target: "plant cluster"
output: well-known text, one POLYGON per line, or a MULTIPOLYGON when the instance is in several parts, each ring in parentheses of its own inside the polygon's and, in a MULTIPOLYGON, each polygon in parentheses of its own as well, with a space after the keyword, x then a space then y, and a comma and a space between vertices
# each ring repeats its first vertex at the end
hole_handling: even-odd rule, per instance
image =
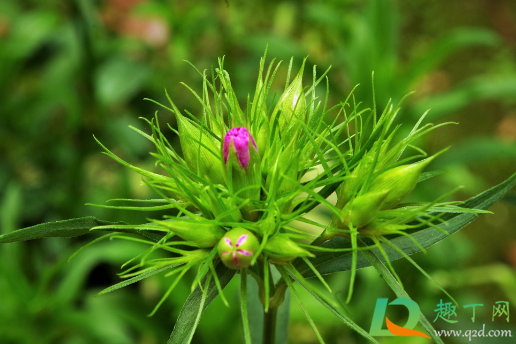
MULTIPOLYGON (((328 106, 328 89, 323 100, 315 89, 326 77, 327 71, 317 79, 314 66, 312 85, 303 86, 304 62, 291 82, 292 59, 283 92, 279 96, 273 92, 273 81, 280 64, 273 61, 266 65, 265 55, 261 60, 255 94, 249 97, 243 111, 221 58, 217 68, 199 73, 203 81, 202 92, 198 93, 187 86, 202 105, 202 116, 196 116, 186 110, 180 111, 169 97, 170 106, 160 105, 171 112, 177 121, 177 130, 168 125, 179 137, 181 150, 173 149, 156 118, 147 121, 152 134, 132 128, 155 145, 156 151, 151 153, 162 173, 147 171, 122 160, 99 142, 107 155, 143 176, 143 182, 160 195, 159 199, 115 199, 110 201, 145 205, 95 205, 103 207, 145 211, 174 209, 175 214, 136 225, 96 222, 87 229, 110 232, 87 245, 106 239, 122 239, 140 242, 150 245, 145 251, 128 261, 122 274, 126 280, 101 292, 106 293, 164 271, 175 278, 151 314, 155 312, 190 269, 196 271, 192 284, 192 293, 171 336, 171 343, 191 339, 203 310, 218 293, 226 301, 222 290, 237 273, 241 279, 241 306, 246 343, 251 341, 247 311, 247 275, 252 276, 258 283, 259 295, 266 317, 264 342, 274 342, 275 313, 284 300, 286 291, 290 290, 299 302, 319 340, 323 340, 292 284, 298 282, 346 324, 374 343, 374 338, 341 312, 332 300, 307 281, 308 277, 315 277, 330 290, 322 274, 351 269, 347 301, 352 297, 356 269, 367 265, 357 259, 362 255, 380 272, 395 291, 404 294, 400 279, 390 264, 391 260, 404 257, 429 277, 408 255, 420 251, 462 227, 503 195, 514 182, 513 178, 465 203, 443 201, 449 194, 431 202, 403 203, 418 183, 443 172, 423 172, 430 162, 447 149, 430 156, 416 145, 418 138, 443 125, 423 124, 425 113, 407 136, 401 139, 395 119, 400 109, 389 102, 380 113, 375 109, 361 109, 352 92, 342 103, 328 106), (316 223, 305 216, 319 204, 333 214, 330 223, 316 223), (319 229, 317 235, 298 229, 295 222, 302 222, 319 229), (167 257, 152 255, 159 250, 167 251, 167 257), (338 201, 331 202, 329 197, 335 191, 338 201), (328 270, 328 266, 340 260, 340 265, 328 270)), ((29 228, 18 234, 18 241, 38 237, 29 228)), ((57 236, 84 235, 70 230, 57 236)), ((427 331, 432 327, 423 317, 422 323, 427 331)), ((16 241, 2 236, 0 242, 16 241)))

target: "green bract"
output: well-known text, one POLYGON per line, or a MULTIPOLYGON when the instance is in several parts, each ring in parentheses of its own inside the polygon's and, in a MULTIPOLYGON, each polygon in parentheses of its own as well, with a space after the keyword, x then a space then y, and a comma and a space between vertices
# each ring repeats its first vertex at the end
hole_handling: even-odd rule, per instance
POLYGON ((294 259, 298 257, 314 257, 314 255, 308 251, 302 248, 292 240, 288 236, 284 234, 277 234, 269 239, 263 251, 266 252, 273 263, 279 264, 283 264, 294 259))
MULTIPOLYGON (((306 277, 317 277, 327 286, 322 276, 330 264, 333 269, 344 256, 351 272, 348 301, 351 297, 359 251, 396 288, 401 288, 401 281, 394 279, 382 262, 370 249, 378 249, 393 276, 397 276, 390 263, 392 257, 407 256, 404 250, 394 244, 402 237, 414 243, 409 254, 422 250, 466 224, 504 194, 516 182, 514 177, 479 196, 482 200, 462 203, 433 201, 410 204, 401 203, 412 191, 422 177, 422 172, 439 153, 430 157, 420 148, 414 146, 416 139, 442 125, 422 124, 424 115, 404 139, 393 124, 400 107, 388 103, 381 114, 369 109, 360 109, 352 94, 330 109, 326 100, 318 99, 315 90, 328 71, 318 78, 314 75, 312 84, 303 87, 304 63, 292 82, 287 80, 285 90, 272 90, 273 80, 280 64, 265 66, 265 56, 260 63, 255 93, 243 111, 221 58, 218 68, 212 69, 211 76, 197 70, 204 83, 201 91, 190 90, 200 103, 199 118, 177 108, 169 97, 170 107, 159 104, 177 119, 180 151, 176 151, 163 132, 157 119, 147 120, 151 133, 132 128, 155 145, 154 157, 161 173, 148 171, 132 165, 118 157, 101 144, 106 154, 141 175, 145 184, 152 188, 159 198, 148 200, 112 200, 119 202, 145 202, 154 206, 97 206, 133 210, 168 210, 167 215, 143 224, 112 223, 84 218, 69 228, 71 222, 60 223, 49 232, 37 226, 0 236, 0 243, 50 236, 73 236, 85 234, 90 230, 116 232, 97 239, 112 238, 134 240, 148 244, 149 249, 127 263, 132 265, 121 275, 131 279, 107 291, 113 290, 165 270, 176 278, 154 312, 186 273, 193 268, 196 274, 192 282, 193 291, 185 306, 169 343, 189 343, 203 309, 229 282, 237 269, 241 278, 242 311, 246 341, 250 341, 247 319, 247 274, 258 282, 259 294, 268 321, 272 321, 288 290, 302 303, 291 283, 298 282, 343 322, 371 341, 377 342, 307 281, 306 277), (327 223, 315 223, 305 216, 320 204, 334 215, 327 223), (295 226, 299 221, 319 228, 319 234, 308 233, 295 226), (458 224, 448 225, 447 221, 458 215, 468 217, 458 224), (167 258, 151 256, 157 250, 167 251, 167 258), (224 151, 225 136, 233 127, 232 137, 224 151), (338 200, 334 203, 327 198, 336 190, 338 200), (275 281, 271 275, 275 269, 281 277, 275 281), (414 239, 420 232, 424 239, 414 239), (325 122, 332 115, 333 122, 325 122)), ((423 317, 420 323, 437 340, 427 320, 423 317)), ((312 327, 322 342, 317 328, 312 327)))

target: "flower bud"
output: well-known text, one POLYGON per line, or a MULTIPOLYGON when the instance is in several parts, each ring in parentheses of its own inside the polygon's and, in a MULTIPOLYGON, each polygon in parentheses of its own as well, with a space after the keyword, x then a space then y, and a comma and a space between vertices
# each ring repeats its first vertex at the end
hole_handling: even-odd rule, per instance
POLYGON ((247 129, 243 127, 235 127, 227 132, 224 138, 223 148, 224 160, 226 164, 229 156, 230 146, 234 148, 237 157, 240 164, 245 171, 247 171, 249 166, 250 154, 250 150, 249 137, 257 153, 258 149, 253 137, 249 133, 247 129))
POLYGON ((266 235, 269 236, 275 232, 276 228, 276 214, 274 211, 270 211, 266 218, 264 220, 260 221, 260 223, 257 229, 257 232, 264 236, 266 235))
POLYGON ((403 165, 387 170, 375 178, 370 185, 368 192, 381 192, 386 191, 389 193, 383 204, 382 209, 389 209, 397 205, 411 193, 415 187, 421 174, 424 169, 441 152, 433 156, 413 164, 403 165))
POLYGON ((268 141, 269 137, 269 123, 264 121, 260 127, 259 129, 257 138, 258 142, 258 152, 259 152, 263 155, 266 151, 268 141))
POLYGON ((152 221, 164 227, 186 241, 190 241, 198 244, 200 248, 209 248, 214 247, 225 233, 225 232, 220 226, 208 223, 200 223, 194 220, 186 221, 182 220, 168 221, 160 221, 154 220, 152 221))
POLYGON ((304 66, 304 61, 301 69, 291 84, 284 93, 281 98, 279 104, 281 112, 279 120, 280 128, 285 129, 291 126, 297 126, 296 120, 293 117, 305 123, 306 123, 306 102, 302 82, 302 77, 304 66))
POLYGON ((209 178, 212 183, 217 184, 224 184, 224 172, 222 164, 218 155, 217 142, 205 131, 201 133, 201 130, 188 119, 178 113, 176 116, 177 119, 181 146, 186 164, 191 171, 204 178, 209 178))
MULTIPOLYGON (((358 192, 364 181, 365 176, 372 167, 374 160, 375 151, 373 150, 365 154, 360 161, 360 162, 347 178, 341 183, 336 191, 337 197, 338 199, 337 204, 337 208, 341 209, 352 199, 356 192, 358 192)), ((377 170, 379 167, 377 162, 375 169, 377 170)))
POLYGON ((272 237, 268 239, 263 251, 268 254, 270 262, 277 264, 283 264, 294 259, 298 257, 313 257, 314 255, 308 251, 302 248, 288 237, 287 235, 283 234, 277 234, 272 237))
POLYGON ((358 179, 358 175, 354 172, 358 170, 356 168, 339 186, 336 191, 337 197, 337 205, 336 203, 337 208, 342 209, 352 198, 355 191, 356 193, 356 186, 358 179))
MULTIPOLYGON (((240 198, 246 200, 257 200, 260 198, 261 184, 261 168, 260 159, 255 141, 245 127, 238 127, 230 130, 225 136, 222 148, 224 160, 226 165, 226 174, 229 186, 231 191, 240 198)), ((244 205, 241 209, 244 219, 251 221, 256 221, 259 214, 253 211, 252 207, 248 205, 244 205)))
POLYGON ((266 96, 266 89, 263 83, 261 72, 260 74, 257 83, 254 99, 252 105, 251 112, 254 120, 250 121, 256 124, 252 129, 257 136, 257 140, 258 150, 263 157, 266 150, 267 145, 269 137, 269 122, 270 120, 267 113, 266 96))
POLYGON ((254 234, 248 230, 243 228, 234 228, 225 234, 218 244, 218 252, 222 261, 228 268, 237 269, 247 268, 251 263, 256 253, 259 249, 260 243, 254 234))
POLYGON ((347 227, 360 228, 366 225, 372 221, 374 217, 381 208, 388 196, 387 190, 382 192, 369 192, 364 195, 356 197, 354 200, 346 204, 342 211, 342 220, 339 221, 339 227, 343 228, 347 227))

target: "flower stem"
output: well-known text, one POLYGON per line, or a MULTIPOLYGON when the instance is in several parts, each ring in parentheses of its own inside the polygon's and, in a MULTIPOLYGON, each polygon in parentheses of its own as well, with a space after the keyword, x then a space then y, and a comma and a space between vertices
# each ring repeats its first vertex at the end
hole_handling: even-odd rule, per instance
POLYGON ((275 344, 276 323, 277 313, 277 307, 271 306, 268 311, 269 312, 264 312, 264 317, 263 338, 263 344, 275 344))

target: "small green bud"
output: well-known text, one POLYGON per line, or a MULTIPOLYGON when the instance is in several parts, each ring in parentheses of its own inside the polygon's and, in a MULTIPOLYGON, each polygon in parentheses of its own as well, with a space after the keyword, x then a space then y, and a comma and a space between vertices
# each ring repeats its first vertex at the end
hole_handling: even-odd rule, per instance
POLYGON ((305 123, 306 121, 306 101, 303 89, 302 78, 303 69, 302 68, 292 83, 287 89, 280 100, 280 108, 281 112, 279 120, 280 128, 284 129, 288 126, 292 126, 298 124, 291 118, 293 117, 298 119, 305 123))
POLYGON ((356 185, 358 180, 358 176, 355 169, 339 186, 336 191, 337 197, 337 205, 336 203, 337 208, 342 209, 353 197, 354 191, 355 193, 357 188, 356 185))
MULTIPOLYGON (((336 191, 337 197, 338 199, 337 204, 337 208, 342 209, 353 197, 359 190, 363 183, 365 178, 365 176, 372 167, 374 160, 375 151, 370 151, 364 155, 357 166, 345 180, 341 184, 336 191)), ((378 169, 378 164, 375 168, 378 169)))
POLYGON ((200 223, 194 220, 186 221, 182 220, 172 221, 161 221, 153 220, 153 222, 163 226, 167 229, 186 241, 190 241, 198 244, 200 248, 209 248, 214 247, 225 233, 225 232, 220 226, 207 223, 200 223))
POLYGON ((180 138, 180 142, 185 161, 189 169, 201 177, 209 178, 212 183, 217 184, 224 184, 224 171, 222 162, 220 157, 217 142, 205 131, 201 134, 201 130, 191 121, 180 114, 176 114, 180 138))
POLYGON ((226 233, 218 243, 218 252, 221 259, 225 266, 232 269, 240 269, 247 268, 253 260, 254 256, 259 251, 260 243, 254 234, 248 230, 243 228, 234 228, 226 233))
POLYGON ((369 188, 368 192, 387 192, 389 193, 381 209, 389 209, 394 207, 406 198, 414 189, 423 170, 439 153, 438 154, 413 164, 399 166, 388 170, 382 173, 373 180, 369 188))
POLYGON ((348 202, 342 210, 342 219, 339 223, 339 227, 343 228, 352 226, 354 228, 360 228, 366 225, 373 220, 374 217, 381 208, 388 195, 387 190, 382 192, 369 192, 364 195, 357 197, 352 201, 348 202))
POLYGON ((283 234, 277 234, 272 237, 268 239, 263 251, 269 255, 269 259, 272 263, 279 264, 284 264, 298 257, 313 257, 314 255, 308 251, 302 248, 288 237, 287 235, 283 234))
POLYGON ((269 124, 265 121, 260 127, 258 133, 257 138, 258 144, 257 142, 258 152, 263 156, 265 155, 267 147, 268 140, 269 138, 269 124))
POLYGON ((299 126, 298 120, 304 123, 307 121, 306 114, 306 102, 302 82, 302 78, 305 62, 304 60, 300 70, 292 82, 281 96, 279 101, 271 116, 271 123, 275 122, 276 118, 279 113, 278 123, 279 121, 279 127, 282 131, 282 135, 288 139, 296 136, 295 134, 299 126))
POLYGON ((258 150, 263 157, 265 154, 267 145, 269 137, 269 118, 267 115, 266 94, 266 89, 263 83, 261 73, 257 82, 256 90, 251 110, 252 115, 253 113, 254 119, 255 127, 252 128, 257 138, 257 144, 258 150))
POLYGON ((276 226, 276 215, 274 211, 270 211, 266 218, 262 221, 260 221, 260 223, 258 227, 258 231, 261 235, 265 235, 269 236, 275 232, 276 226))

